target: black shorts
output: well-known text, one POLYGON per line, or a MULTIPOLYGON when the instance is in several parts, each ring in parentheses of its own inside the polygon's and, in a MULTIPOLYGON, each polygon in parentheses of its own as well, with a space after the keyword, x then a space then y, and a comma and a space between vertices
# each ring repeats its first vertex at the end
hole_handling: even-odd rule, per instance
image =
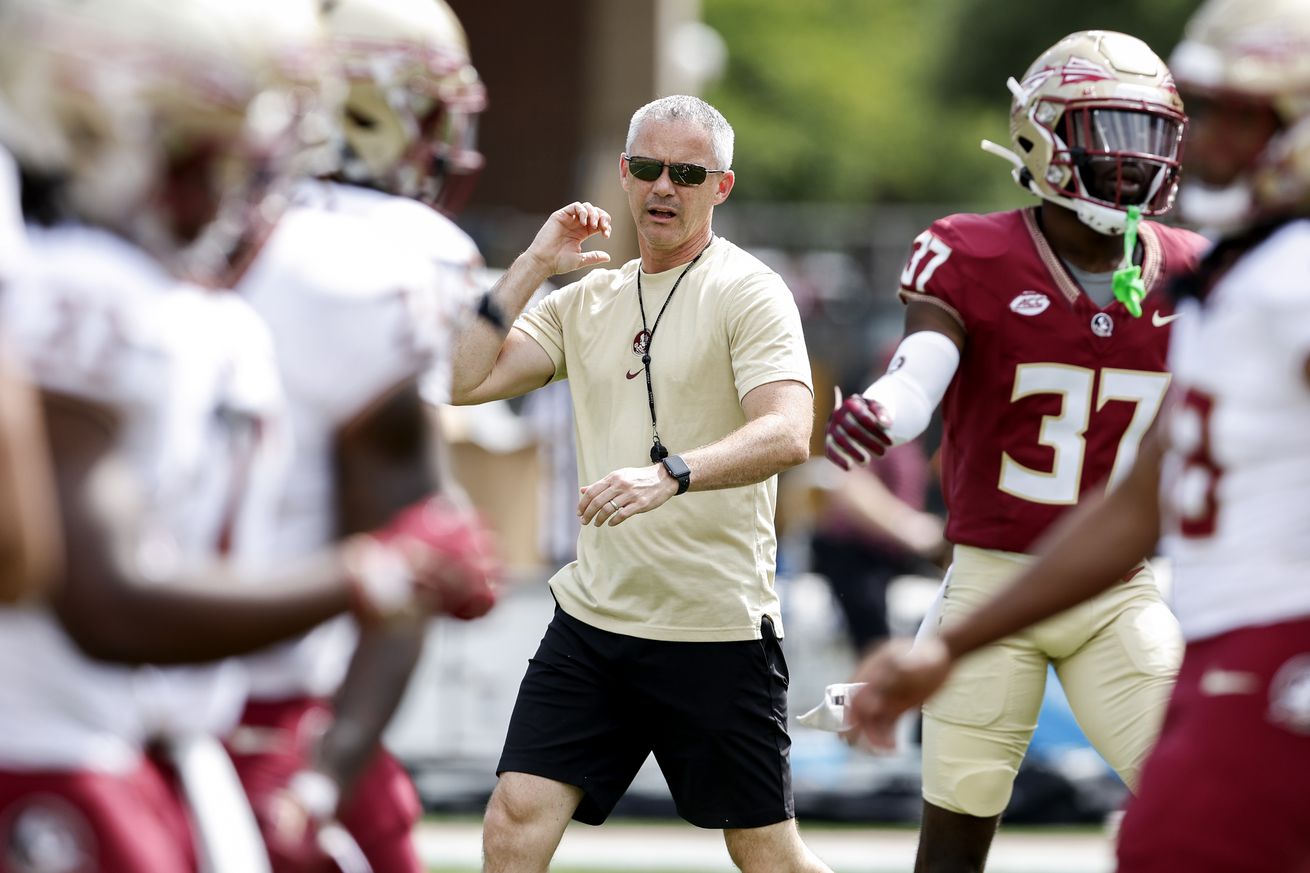
POLYGON ((521 684, 497 772, 522 772, 577 786, 585 793, 573 819, 595 825, 606 819, 652 751, 667 782, 680 816, 694 825, 713 829, 762 827, 794 817, 786 702, 788 671, 770 619, 764 617, 761 640, 725 642, 674 642, 650 640, 599 630, 557 609, 521 684))

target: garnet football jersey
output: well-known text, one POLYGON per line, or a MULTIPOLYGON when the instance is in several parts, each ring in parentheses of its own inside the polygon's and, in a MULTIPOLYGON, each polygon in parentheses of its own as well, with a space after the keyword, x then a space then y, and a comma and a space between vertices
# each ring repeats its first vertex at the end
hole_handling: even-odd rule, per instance
POLYGON ((1176 381, 1165 420, 1168 449, 1162 473, 1163 546, 1175 569, 1172 604, 1188 640, 1202 638, 1240 627, 1283 622, 1310 615, 1310 389, 1305 382, 1305 364, 1310 355, 1310 220, 1286 225, 1240 259, 1217 283, 1202 305, 1191 299, 1182 303, 1170 358, 1176 381))
POLYGON ((944 310, 964 327, 966 338, 959 368, 943 400, 942 484, 949 515, 946 536, 952 543, 1017 552, 1027 551, 1035 539, 1088 490, 1126 473, 1165 396, 1170 379, 1166 371, 1166 352, 1172 317, 1162 290, 1168 275, 1191 268, 1206 242, 1199 235, 1149 222, 1141 224, 1142 276, 1148 290, 1141 318, 1133 318, 1118 300, 1100 309, 1078 287, 1039 229, 1036 208, 984 215, 959 214, 939 220, 917 237, 901 277, 901 299, 925 301, 944 310))

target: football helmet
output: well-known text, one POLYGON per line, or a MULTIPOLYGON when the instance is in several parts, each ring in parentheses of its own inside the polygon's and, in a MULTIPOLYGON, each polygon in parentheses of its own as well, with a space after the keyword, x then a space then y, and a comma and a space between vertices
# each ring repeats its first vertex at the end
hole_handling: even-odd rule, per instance
POLYGON ((1144 42, 1126 34, 1094 30, 1070 34, 1046 51, 1031 65, 1021 81, 1007 80, 1012 99, 1010 129, 1013 151, 985 140, 982 148, 1012 161, 1016 183, 1030 192, 1074 211, 1083 222, 1102 234, 1123 234, 1128 206, 1140 206, 1143 215, 1159 215, 1171 208, 1177 188, 1185 114, 1168 67, 1144 42))
POLYGON ((294 149, 300 123, 318 77, 317 63, 322 57, 318 11, 313 0, 36 0, 4 0, 0 14, 0 141, 11 150, 27 175, 40 179, 57 203, 58 216, 104 226, 142 246, 176 274, 211 283, 223 280, 235 246, 266 207, 265 198, 294 149))
POLYGON ((1253 221, 1310 210, 1310 6, 1302 0, 1209 0, 1189 20, 1183 38, 1170 59, 1182 91, 1213 101, 1231 100, 1268 108, 1277 119, 1277 128, 1238 179, 1226 188, 1214 188, 1189 178, 1183 186, 1181 205, 1187 219, 1218 229, 1236 229, 1253 221))
POLYGON ((462 206, 485 162, 476 148, 476 118, 486 105, 485 89, 470 61, 466 36, 458 20, 444 0, 335 0, 325 5, 324 18, 329 45, 347 89, 341 116, 343 145, 339 173, 347 181, 420 200, 450 215, 462 206))

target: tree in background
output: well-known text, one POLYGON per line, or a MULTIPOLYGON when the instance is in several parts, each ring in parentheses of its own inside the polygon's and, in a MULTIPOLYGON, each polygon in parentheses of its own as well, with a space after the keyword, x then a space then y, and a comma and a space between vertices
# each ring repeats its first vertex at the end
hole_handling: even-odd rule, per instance
POLYGON ((707 95, 733 123, 743 147, 738 150, 739 182, 734 194, 739 201, 946 202, 969 208, 1006 208, 1029 200, 1010 182, 1004 163, 978 150, 981 137, 1008 143, 1006 77, 1020 75, 1039 52, 1067 33, 1092 27, 1129 31, 1166 56, 1198 0, 1103 0, 1081 7, 1054 6, 1047 0, 924 0, 914 3, 862 0, 703 0, 703 18, 723 36, 729 51, 728 73, 707 95))

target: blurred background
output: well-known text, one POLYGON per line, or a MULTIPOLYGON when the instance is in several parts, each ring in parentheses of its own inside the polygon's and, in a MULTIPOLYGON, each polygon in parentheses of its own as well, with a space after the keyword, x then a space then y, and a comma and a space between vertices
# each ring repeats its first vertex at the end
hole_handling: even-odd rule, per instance
MULTIPOLYGON (((1106 0, 1076 5, 1027 0, 587 0, 564 2, 449 0, 468 31, 473 60, 487 85, 490 103, 480 122, 479 145, 488 162, 472 200, 457 221, 476 239, 492 271, 508 266, 551 211, 573 200, 590 200, 616 216, 614 237, 603 245, 617 264, 638 254, 616 174, 630 113, 656 96, 697 93, 721 109, 736 130, 736 188, 715 216, 715 231, 754 253, 784 276, 801 310, 815 374, 817 434, 831 409, 833 385, 860 391, 877 371, 902 330, 896 281, 912 238, 934 219, 953 212, 1006 209, 1034 202, 1012 184, 1006 164, 978 149, 982 137, 1008 144, 1008 76, 1019 77, 1040 52, 1071 31, 1098 28, 1132 32, 1166 58, 1199 0, 1106 0)), ((469 490, 500 532, 515 569, 514 586, 503 607, 476 625, 440 625, 388 741, 412 769, 432 810, 478 813, 486 799, 517 684, 553 608, 545 580, 572 555, 576 486, 567 388, 556 386, 516 403, 440 411, 469 490)), ((780 567, 793 718, 820 701, 824 684, 847 678, 857 650, 884 629, 912 634, 940 579, 940 498, 936 491, 930 437, 872 475, 844 478, 820 457, 785 475, 780 485, 780 567)), ((793 726, 797 810, 804 821, 913 822, 919 808, 916 725, 906 723, 902 754, 878 759, 849 750, 832 736, 793 726)), ((1086 744, 1052 680, 1037 737, 1006 821, 1096 825, 1121 804, 1124 788, 1086 744)), ((657 770, 646 769, 620 808, 620 815, 669 816, 673 810, 657 770)), ((1030 869, 1109 869, 1103 852, 1084 865, 1030 869)), ((993 868, 1027 870, 1019 861, 1006 868, 1002 841, 993 868)))

